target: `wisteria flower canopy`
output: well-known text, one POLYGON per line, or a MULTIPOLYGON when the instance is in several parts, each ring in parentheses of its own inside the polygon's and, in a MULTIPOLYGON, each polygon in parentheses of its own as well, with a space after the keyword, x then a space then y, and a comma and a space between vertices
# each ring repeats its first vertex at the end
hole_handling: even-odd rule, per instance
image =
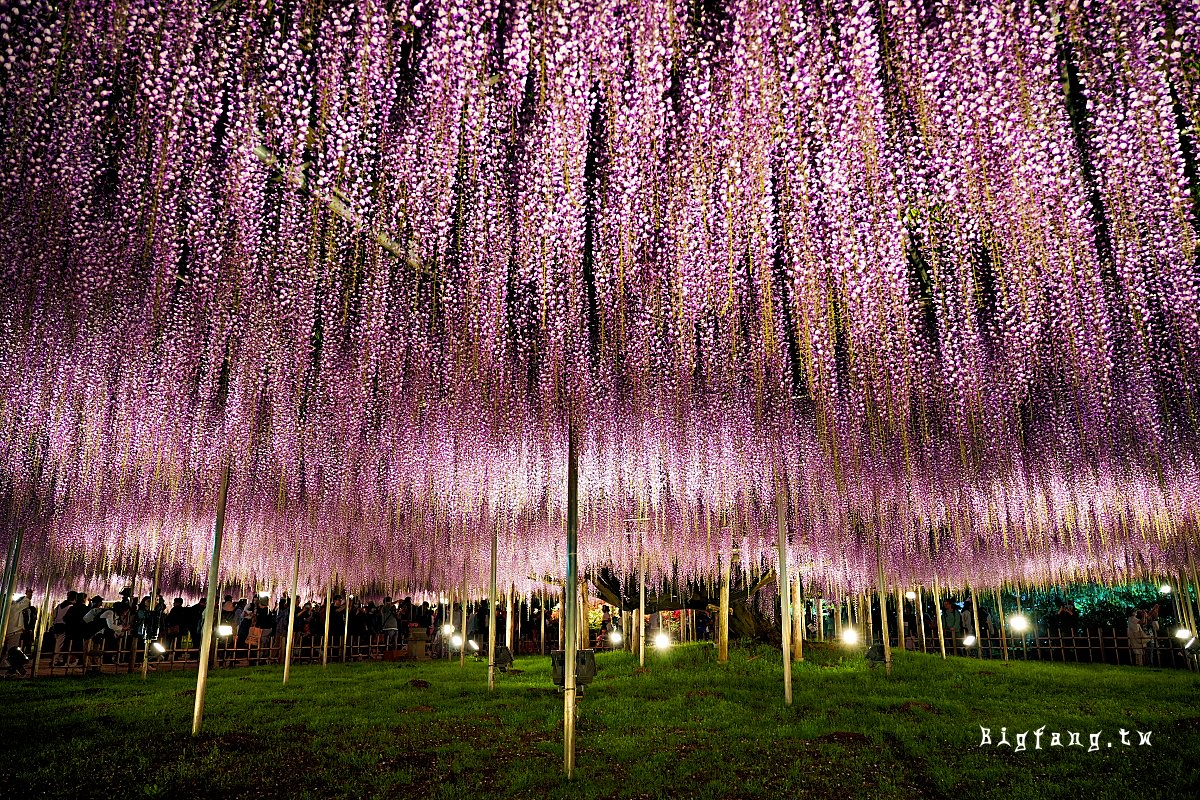
POLYGON ((224 580, 261 584, 288 572, 298 544, 310 579, 434 588, 483 581, 491 531, 498 530, 504 583, 561 574, 568 419, 581 441, 581 565, 631 567, 643 547, 657 570, 709 576, 734 548, 753 561, 775 540, 775 492, 786 492, 792 562, 806 588, 837 594, 871 584, 879 550, 889 580, 906 583, 1125 578, 1184 567, 1197 548, 1200 339, 1196 161, 1200 98, 1200 7, 1195 0, 928 0, 477 0, 362 2, 287 0, 13 0, 0 11, 0 486, 5 542, 25 529, 25 570, 100 577, 163 568, 166 582, 194 586, 207 556, 219 473, 232 464, 224 580))

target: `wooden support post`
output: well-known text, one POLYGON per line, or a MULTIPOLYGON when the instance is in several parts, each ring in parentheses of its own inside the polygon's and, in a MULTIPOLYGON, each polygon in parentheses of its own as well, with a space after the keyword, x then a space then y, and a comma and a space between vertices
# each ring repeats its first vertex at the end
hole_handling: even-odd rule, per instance
POLYGON ((944 660, 947 656, 945 642, 945 633, 942 621, 941 596, 938 580, 935 574, 934 579, 934 592, 935 618, 938 632, 941 655, 944 660))
POLYGON ((220 558, 226 511, 230 470, 230 464, 227 460, 221 474, 218 496, 210 566, 207 578, 207 601, 201 628, 201 646, 199 658, 193 717, 192 737, 198 736, 201 729, 204 708, 209 666, 209 658, 215 631, 215 623, 218 600, 220 558))
MULTIPOLYGON (((162 627, 162 612, 157 609, 162 558, 160 553, 156 563, 151 596, 151 608, 156 620, 155 641, 162 627)), ((151 637, 148 627, 146 633, 141 671, 141 679, 144 683, 147 679, 149 666, 149 655, 151 647, 151 637)))
POLYGON ((506 593, 506 619, 505 642, 510 651, 516 653, 513 651, 514 645, 514 630, 515 626, 514 613, 514 601, 513 597, 515 586, 510 586, 506 593))
POLYGON ((460 669, 465 669, 465 657, 468 646, 468 640, 467 636, 468 628, 468 601, 469 591, 467 583, 467 561, 464 555, 463 572, 462 595, 462 633, 463 643, 460 649, 460 669))
POLYGON ((491 556, 488 609, 489 618, 488 635, 488 691, 494 691, 496 678, 496 665, 495 652, 497 636, 496 625, 497 581, 497 546, 499 522, 498 516, 493 525, 491 544, 491 556))
POLYGON ((791 648, 790 579, 787 563, 787 516, 783 477, 777 473, 775 483, 775 500, 777 520, 777 578, 779 589, 782 657, 785 705, 792 705, 791 662, 791 648))
POLYGON ((322 645, 322 668, 327 669, 329 649, 329 643, 332 631, 331 628, 332 596, 331 585, 327 583, 325 598, 325 620, 322 645))
POLYGON ((888 617, 886 608, 888 595, 882 561, 878 554, 878 543, 877 546, 878 572, 878 592, 881 620, 881 635, 883 648, 886 673, 891 674, 892 658, 888 617))
POLYGON ((916 588, 916 613, 919 625, 921 641, 921 649, 923 653, 927 653, 927 638, 923 602, 923 587, 919 585, 916 588))
POLYGON ((645 662, 645 567, 646 567, 644 550, 639 548, 639 603, 637 640, 638 638, 639 666, 644 668, 645 662))
POLYGON ((0 646, 4 643, 7 637, 11 603, 17 587, 17 582, 19 575, 19 565, 22 552, 24 530, 24 526, 18 526, 16 535, 10 549, 3 580, 3 596, 0 600, 0 646))
POLYGON ((999 622, 999 630, 1004 661, 1009 661, 1006 626, 1006 619, 1003 607, 1002 593, 1001 588, 997 588, 994 594, 998 612, 999 622))
POLYGON ((293 573, 293 578, 291 586, 291 594, 289 598, 289 617, 287 629, 287 637, 285 645, 284 666, 283 685, 288 686, 295 638, 295 625, 296 611, 299 599, 297 595, 298 587, 298 576, 300 560, 300 546, 297 542, 293 573))
POLYGON ((979 623, 978 606, 978 594, 973 585, 969 587, 972 607, 972 613, 974 630, 974 634, 976 638, 975 649, 976 647, 976 657, 982 659, 982 642, 983 632, 980 627, 979 623))
POLYGON ((726 561, 722 562, 721 581, 719 593, 719 608, 717 624, 718 644, 717 662, 722 663, 727 663, 729 659, 729 633, 731 564, 726 561))
POLYGON ((351 601, 353 596, 348 593, 347 587, 343 586, 344 612, 342 647, 342 663, 348 663, 348 638, 350 618, 352 609, 352 605, 351 601))
POLYGON ((578 483, 578 470, 574 419, 568 419, 567 509, 567 561, 564 585, 565 656, 564 663, 564 754, 563 771, 568 779, 573 778, 575 769, 576 712, 576 658, 578 635, 575 629, 577 622, 576 595, 577 589, 578 483))
POLYGON ((42 604, 35 627, 35 638, 32 649, 32 655, 33 665, 31 671, 31 677, 36 678, 40 661, 43 655, 43 644, 48 626, 48 616, 50 612, 50 591, 52 580, 52 574, 47 576, 42 604))
POLYGON ((548 609, 547 608, 546 598, 547 594, 543 586, 540 593, 539 621, 540 623, 540 655, 544 656, 546 654, 545 647, 545 623, 548 609))

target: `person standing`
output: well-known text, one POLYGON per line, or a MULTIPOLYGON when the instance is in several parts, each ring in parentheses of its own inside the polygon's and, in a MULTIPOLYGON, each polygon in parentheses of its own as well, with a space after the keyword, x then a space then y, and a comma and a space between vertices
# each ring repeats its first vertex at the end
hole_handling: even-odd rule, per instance
POLYGON ((1141 610, 1130 609, 1127 619, 1127 639, 1134 665, 1143 667, 1144 663, 1147 641, 1147 637, 1143 622, 1143 614, 1141 610))
POLYGON ((55 607, 53 614, 53 623, 52 632, 55 638, 54 659, 52 666, 65 665, 67 657, 65 651, 67 644, 67 631, 65 620, 67 612, 76 600, 76 592, 68 591, 66 599, 55 607))
POLYGON ((962 617, 957 607, 953 601, 947 599, 943 601, 942 620, 943 631, 948 640, 949 649, 953 652, 957 652, 957 647, 962 637, 963 630, 962 625, 962 617))

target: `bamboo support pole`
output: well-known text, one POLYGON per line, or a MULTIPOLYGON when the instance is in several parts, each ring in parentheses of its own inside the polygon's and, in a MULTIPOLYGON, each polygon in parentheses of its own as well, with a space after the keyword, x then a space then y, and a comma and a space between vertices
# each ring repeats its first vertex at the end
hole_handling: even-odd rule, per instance
POLYGON ((564 619, 566 623, 564 663, 564 752, 563 771, 568 779, 573 779, 575 768, 576 710, 576 648, 577 642, 576 619, 578 509, 578 469, 574 420, 568 420, 567 508, 567 561, 564 585, 564 619))
POLYGON ((645 662, 645 558, 644 550, 639 548, 639 596, 638 629, 637 636, 638 642, 639 666, 644 668, 645 662))
POLYGON ((488 608, 489 619, 488 634, 488 691, 494 691, 496 678, 496 661, 495 657, 496 637, 496 615, 497 593, 496 583, 497 577, 497 545, 499 522, 499 517, 494 521, 491 542, 491 555, 488 608))
POLYGON ((16 535, 11 546, 3 580, 3 596, 0 602, 0 646, 6 641, 12 598, 15 592, 19 575, 19 564, 22 552, 24 531, 23 526, 18 526, 16 535))
POLYGON ((999 631, 1004 662, 1009 660, 1007 640, 1006 623, 1006 619, 1003 607, 1002 592, 1000 588, 995 589, 995 599, 998 611, 999 623, 999 631))
POLYGON ((922 652, 927 653, 927 635, 923 601, 923 587, 919 585, 915 589, 916 597, 916 614, 918 621, 921 640, 921 648, 922 652))
POLYGON ((718 650, 717 661, 725 664, 729 659, 729 627, 730 605, 730 582, 731 564, 724 560, 722 566, 719 599, 719 608, 717 624, 718 642, 718 650))
POLYGON ((203 620, 193 718, 192 737, 198 736, 202 725, 209 666, 209 657, 215 632, 215 619, 217 609, 220 559, 230 474, 230 464, 227 460, 220 477, 210 566, 207 578, 207 600, 203 620))
POLYGON ((775 484, 775 500, 777 520, 777 579, 779 583, 781 638, 785 705, 792 706, 791 661, 791 650, 790 579, 787 563, 787 517, 783 478, 777 474, 775 484))
POLYGON ((332 609, 332 593, 330 584, 327 584, 325 596, 325 620, 322 643, 322 668, 327 669, 328 662, 329 646, 332 630, 331 631, 332 609))
POLYGON ((983 632, 980 627, 979 623, 978 606, 978 597, 974 586, 970 586, 970 590, 973 624, 974 628, 976 657, 982 659, 982 638, 983 632))
POLYGON ((52 579, 52 574, 47 576, 41 609, 40 609, 35 627, 35 638, 32 649, 32 655, 33 665, 31 671, 31 677, 37 678, 39 664, 43 654, 43 644, 48 625, 47 620, 50 611, 50 590, 52 579))
POLYGON ((298 577, 300 561, 300 545, 297 543, 291 588, 291 594, 289 598, 289 617, 287 629, 287 639, 285 645, 283 685, 287 686, 289 681, 295 638, 295 621, 298 602, 298 577))
POLYGON ((935 617, 938 632, 940 649, 942 658, 946 659, 945 633, 942 620, 941 597, 940 589, 936 575, 934 576, 934 587, 933 591, 934 595, 935 617))
MULTIPOLYGON (((163 612, 159 611, 157 607, 157 599, 159 591, 162 558, 160 553, 156 563, 151 596, 151 611, 155 615, 156 623, 154 640, 158 640, 158 634, 161 630, 162 624, 161 616, 163 612)), ((144 646, 143 659, 141 670, 141 679, 144 683, 148 678, 149 656, 151 645, 150 631, 147 626, 144 646)))

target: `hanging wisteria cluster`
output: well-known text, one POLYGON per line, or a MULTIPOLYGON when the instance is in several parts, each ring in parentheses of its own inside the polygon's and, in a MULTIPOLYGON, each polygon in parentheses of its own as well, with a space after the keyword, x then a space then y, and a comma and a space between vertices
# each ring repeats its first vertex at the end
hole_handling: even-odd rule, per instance
POLYGON ((207 560, 219 473, 232 466, 223 578, 260 586, 288 575, 298 546, 309 582, 439 589, 486 581, 492 532, 498 530, 501 582, 527 591, 562 573, 568 420, 580 434, 582 565, 632 570, 644 550, 656 575, 709 576, 735 552, 748 563, 771 558, 778 492, 785 491, 792 564, 808 590, 837 594, 873 584, 880 559, 891 582, 971 584, 1087 578, 1111 582, 1185 567, 1200 544, 1200 262, 1197 245, 1200 4, 1193 0, 113 0, 12 0, 0 14, 0 537, 25 530, 25 571, 100 578, 161 570, 169 586, 197 585, 207 560))

